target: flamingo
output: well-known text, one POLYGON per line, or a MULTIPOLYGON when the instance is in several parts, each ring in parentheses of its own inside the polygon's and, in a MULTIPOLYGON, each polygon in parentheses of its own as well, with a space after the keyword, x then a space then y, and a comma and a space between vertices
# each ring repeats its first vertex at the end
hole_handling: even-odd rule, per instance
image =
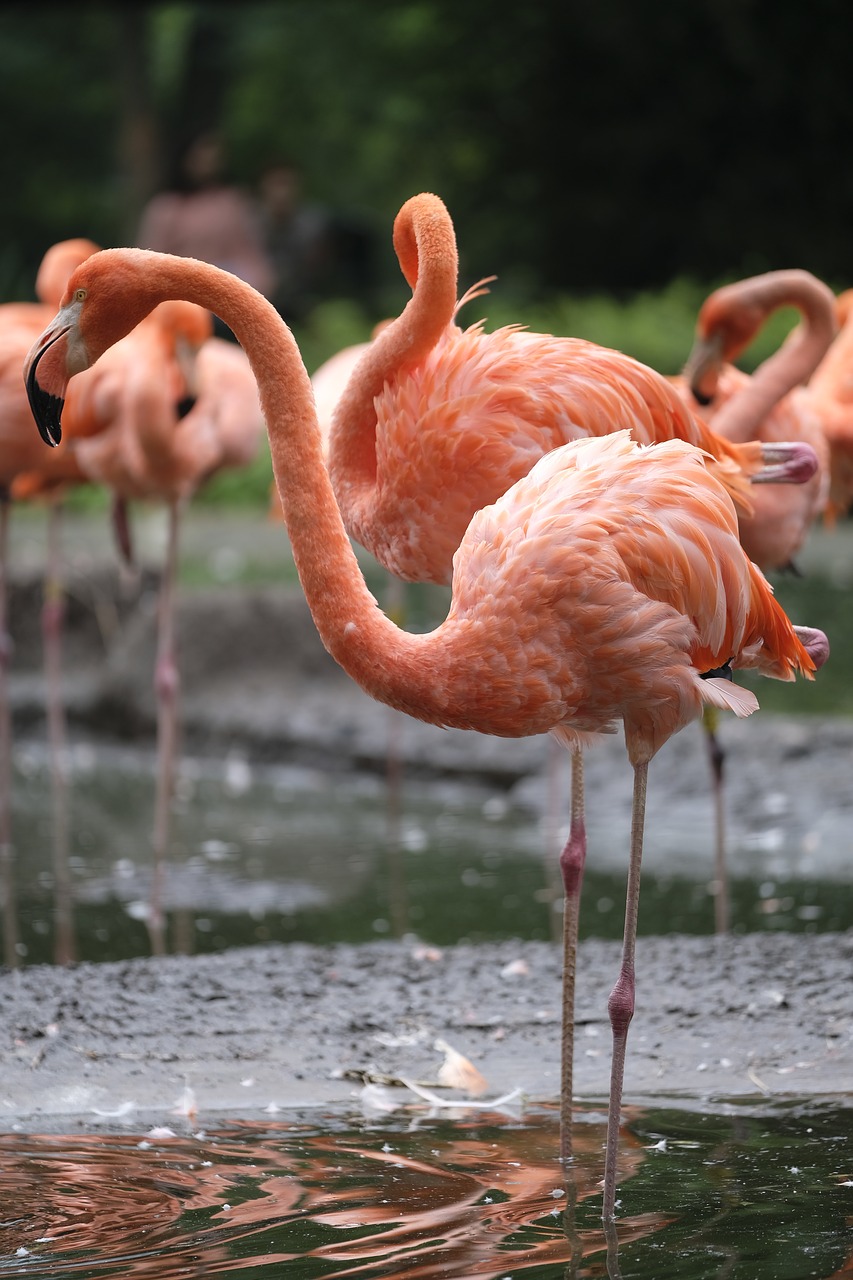
MULTIPOLYGON (((11 721, 6 681, 11 652, 7 620, 8 527, 15 480, 26 470, 44 463, 46 451, 33 447, 31 417, 20 373, 21 362, 32 343, 55 312, 73 268, 101 246, 85 238, 75 238, 55 243, 45 252, 36 277, 35 291, 38 301, 0 304, 0 892, 3 898, 4 960, 11 967, 18 963, 11 818, 11 721)), ((60 964, 74 959, 66 837, 64 758, 65 731, 60 686, 61 583, 58 559, 58 502, 49 506, 46 568, 42 614, 47 716, 51 754, 55 923, 55 957, 60 964)), ((67 442, 59 456, 68 454, 67 442)))
MULTIPOLYGON (((681 376, 671 381, 690 408, 702 416, 717 433, 729 440, 802 441, 813 449, 819 465, 812 477, 799 486, 767 486, 755 491, 752 514, 739 514, 740 539, 749 557, 767 573, 792 568, 811 528, 825 508, 829 497, 830 451, 825 432, 825 415, 809 380, 827 357, 838 332, 834 295, 827 285, 805 270, 771 271, 721 287, 709 295, 698 312, 694 344, 681 376), (774 312, 784 307, 796 307, 802 320, 779 349, 750 376, 732 363, 748 347, 774 312)), ((725 933, 730 925, 723 793, 724 752, 716 732, 717 712, 708 707, 703 718, 711 770, 715 812, 715 928, 725 933)))
POLYGON ((750 667, 783 681, 812 676, 829 652, 822 632, 794 627, 738 541, 735 505, 699 449, 682 439, 643 447, 626 432, 568 443, 544 456, 496 502, 475 514, 454 556, 451 604, 445 621, 427 635, 403 632, 380 608, 365 584, 326 469, 311 383, 293 336, 271 304, 243 281, 208 264, 138 249, 111 249, 94 256, 74 273, 57 314, 26 357, 25 378, 36 423, 47 444, 60 442, 62 406, 70 379, 91 365, 161 301, 183 297, 218 314, 245 350, 257 380, 284 517, 299 578, 321 640, 333 658, 370 696, 424 722, 507 737, 552 733, 573 752, 622 722, 634 781, 624 940, 620 972, 608 1003, 613 1045, 602 1212, 606 1221, 615 1218, 618 1146, 627 1034, 634 1007, 635 944, 648 765, 660 747, 712 702, 744 716, 757 709, 756 696, 726 678, 734 667, 750 667))
POLYGON ((816 453, 819 465, 814 475, 802 485, 763 488, 753 496, 754 513, 740 516, 741 540, 749 557, 767 572, 791 567, 813 524, 824 508, 828 497, 829 452, 810 380, 825 359, 838 333, 834 293, 807 270, 779 270, 742 280, 715 290, 704 302, 697 317, 696 337, 681 378, 673 380, 690 407, 707 421, 714 431, 733 442, 749 440, 806 442, 816 453), (733 363, 755 338, 772 313, 784 307, 797 307, 803 319, 778 350, 750 376, 733 363))
MULTIPOLYGON (((398 261, 413 294, 404 311, 371 342, 336 405, 328 447, 330 477, 349 533, 392 573, 405 580, 449 584, 454 554, 474 513, 497 499, 543 455, 570 440, 628 429, 641 444, 681 437, 707 452, 710 464, 743 512, 751 511, 752 480, 804 480, 815 468, 814 454, 806 444, 731 443, 715 435, 695 413, 690 413, 663 375, 620 353, 580 339, 532 333, 512 325, 487 334, 479 323, 463 331, 456 322, 460 306, 483 293, 484 280, 458 300, 458 255, 453 222, 441 198, 428 192, 406 200, 394 221, 393 242, 398 261)), ((572 752, 569 833, 559 859, 564 892, 563 931, 564 965, 570 969, 577 947, 581 890, 586 851, 582 754, 572 752)), ((563 1026, 573 1025, 574 972, 564 986, 563 1026)), ((555 754, 550 748, 548 816, 553 812, 555 754)), ((562 1096, 572 1094, 568 1065, 562 1096)))
MULTIPOLYGON (((66 412, 71 418, 100 421, 101 430, 76 444, 72 463, 78 474, 112 492, 121 528, 127 504, 134 501, 163 501, 168 511, 167 540, 158 598, 157 647, 154 682, 157 705, 157 769, 152 847, 153 871, 147 923, 154 954, 164 953, 163 887, 170 834, 178 724, 179 671, 175 637, 175 602, 181 520, 187 505, 204 482, 221 469, 245 466, 255 457, 264 432, 257 387, 244 352, 233 342, 214 336, 211 312, 180 299, 163 302, 81 379, 71 385, 66 412)), ((125 533, 120 535, 126 558, 132 553, 125 533)))

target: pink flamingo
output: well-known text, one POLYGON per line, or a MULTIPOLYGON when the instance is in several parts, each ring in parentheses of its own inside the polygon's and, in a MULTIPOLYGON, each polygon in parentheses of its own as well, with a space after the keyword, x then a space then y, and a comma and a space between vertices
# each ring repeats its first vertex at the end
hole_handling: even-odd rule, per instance
POLYGON ((426 722, 512 738, 551 732, 573 751, 622 722, 635 778, 623 958, 609 1002, 613 1047, 603 1205, 605 1220, 614 1217, 622 1090, 627 1034, 634 1007, 634 958, 648 763, 666 740, 713 702, 746 716, 757 707, 755 696, 720 677, 743 665, 777 678, 810 677, 829 652, 823 633, 793 626, 740 546, 734 505, 695 447, 679 439, 643 448, 626 432, 571 443, 548 454, 499 499, 475 515, 454 557, 451 605, 446 620, 429 635, 403 632, 383 613, 364 582, 326 470, 311 383, 292 335, 271 304, 242 281, 208 264, 142 250, 103 250, 74 273, 55 319, 32 348, 24 369, 34 417, 47 443, 60 441, 62 404, 70 378, 92 364, 155 306, 169 298, 186 298, 219 314, 246 351, 257 379, 285 521, 300 581, 323 643, 338 663, 373 697, 426 722))
MULTIPOLYGON (((768 442, 801 441, 813 449, 819 465, 811 478, 797 486, 767 486, 755 491, 752 514, 739 513, 740 538, 748 556, 766 572, 791 569, 811 527, 827 506, 830 478, 830 451, 825 432, 825 413, 808 381, 826 358, 838 331, 834 294, 823 282, 804 270, 781 270, 749 278, 718 288, 705 300, 698 315, 694 345, 681 377, 671 380, 692 410, 702 415, 715 432, 734 443, 756 439, 768 442), (732 363, 745 351, 775 311, 792 306, 801 313, 801 321, 781 347, 750 376, 732 363)), ((730 923, 723 790, 724 751, 717 735, 717 711, 707 707, 703 719, 709 753, 715 812, 715 924, 718 932, 726 932, 730 923)))
MULTIPOLYGON (((147 923, 155 955, 165 951, 165 929, 162 906, 166 862, 170 838, 178 728, 179 671, 175 635, 175 605, 181 520, 187 505, 203 483, 220 470, 248 465, 256 454, 264 431, 256 383, 244 353, 236 344, 214 336, 210 311, 178 299, 162 303, 130 334, 110 349, 96 369, 71 385, 66 412, 73 418, 100 421, 100 431, 76 443, 73 462, 80 475, 104 486, 113 494, 119 528, 125 530, 125 507, 132 501, 164 501, 168 514, 167 543, 158 596, 157 651, 154 680, 157 708, 157 771, 153 836, 153 871, 147 923)), ((119 535, 127 557, 131 554, 127 533, 119 535)))
POLYGON ((740 516, 741 541, 750 558, 766 572, 790 567, 827 500, 829 455, 811 379, 829 353, 838 332, 834 294, 825 284, 804 270, 786 270, 766 273, 716 289, 703 304, 697 319, 695 342, 680 379, 673 380, 693 411, 702 415, 715 432, 733 442, 759 439, 766 442, 803 441, 815 451, 819 465, 814 475, 802 484, 783 488, 768 486, 754 493, 752 514, 740 516), (733 363, 755 338, 771 315, 782 307, 796 307, 803 318, 782 346, 750 376, 733 363))
MULTIPOLYGON (((11 827, 11 726, 7 681, 11 650, 7 620, 8 527, 15 483, 23 472, 43 465, 46 453, 33 445, 30 413, 19 367, 29 348, 57 308, 71 270, 100 247, 89 239, 74 238, 57 243, 46 251, 37 273, 35 290, 38 301, 0 304, 0 525, 0 893, 3 899, 4 959, 11 967, 18 963, 13 849, 11 827)), ((65 762, 65 726, 60 685, 62 590, 58 551, 59 501, 49 504, 42 624, 47 715, 52 777, 55 956, 58 963, 69 963, 74 957, 70 878, 68 873, 65 762)), ((75 433, 74 423, 70 423, 69 438, 75 433)), ((60 452, 67 455, 68 443, 60 452)))

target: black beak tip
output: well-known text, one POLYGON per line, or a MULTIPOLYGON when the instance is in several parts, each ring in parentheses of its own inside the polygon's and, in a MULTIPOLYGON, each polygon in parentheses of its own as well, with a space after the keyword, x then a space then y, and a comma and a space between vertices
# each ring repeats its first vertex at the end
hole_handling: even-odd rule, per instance
POLYGON ((713 397, 705 394, 695 387, 691 387, 691 394, 700 406, 707 407, 712 403, 713 397))
POLYGON ((27 380, 27 391, 30 405, 40 436, 47 445, 55 448, 62 440, 61 415, 65 399, 44 392, 35 378, 33 369, 27 380))

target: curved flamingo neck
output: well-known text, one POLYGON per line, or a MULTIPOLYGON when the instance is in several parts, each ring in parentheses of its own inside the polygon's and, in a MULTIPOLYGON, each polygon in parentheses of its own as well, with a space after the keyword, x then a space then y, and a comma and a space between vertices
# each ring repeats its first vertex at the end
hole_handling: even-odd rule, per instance
MULTIPOLYGON (((293 336, 272 305, 244 282, 204 262, 141 250, 109 250, 116 264, 108 283, 115 281, 117 304, 132 325, 141 318, 139 312, 169 298, 183 298, 210 309, 230 327, 246 353, 258 386, 261 406, 268 430, 272 464, 294 560, 306 599, 325 647, 346 672, 372 696, 422 719, 446 722, 454 683, 445 672, 449 662, 442 628, 430 635, 412 635, 397 628, 381 610, 366 585, 341 518, 322 455, 321 435, 308 374, 293 336), (122 259, 143 264, 127 292, 121 290, 122 259)), ((85 332, 92 359, 105 346, 104 338, 85 332)))
POLYGON ((740 392, 720 408, 713 420, 714 431, 732 441, 744 442, 758 437, 760 424, 782 398, 796 387, 807 382, 822 360, 838 331, 834 294, 828 287, 808 272, 794 270, 769 273, 726 288, 725 310, 716 312, 720 319, 743 308, 754 311, 758 317, 749 339, 759 330, 771 313, 785 306, 797 307, 804 321, 794 329, 779 349, 756 370, 740 392))
POLYGON ((400 267, 414 293, 401 314, 382 329, 360 360, 340 398, 333 417, 328 446, 329 469, 338 501, 346 515, 372 501, 376 482, 376 421, 375 398, 383 391, 384 384, 427 357, 453 320, 457 302, 458 258, 454 227, 442 200, 424 192, 406 201, 395 219, 393 241, 400 267))

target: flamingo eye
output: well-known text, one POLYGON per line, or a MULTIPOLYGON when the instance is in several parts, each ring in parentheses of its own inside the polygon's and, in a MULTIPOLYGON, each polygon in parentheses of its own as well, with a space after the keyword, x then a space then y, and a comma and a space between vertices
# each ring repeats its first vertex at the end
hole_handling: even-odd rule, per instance
POLYGON ((84 301, 87 295, 87 290, 81 287, 75 290, 75 294, 74 295, 75 301, 80 302, 84 301))

